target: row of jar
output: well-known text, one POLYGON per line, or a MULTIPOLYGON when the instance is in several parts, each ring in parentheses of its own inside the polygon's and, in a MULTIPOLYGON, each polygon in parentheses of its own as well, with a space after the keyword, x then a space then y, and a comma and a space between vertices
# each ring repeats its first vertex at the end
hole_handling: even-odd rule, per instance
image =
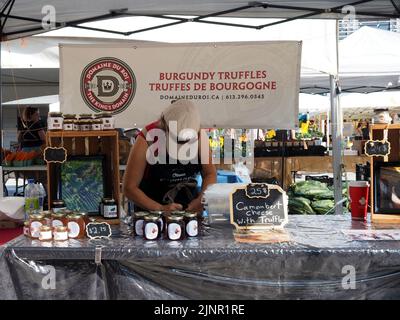
POLYGON ((47 122, 48 130, 56 130, 79 131, 104 130, 111 130, 115 128, 115 120, 111 113, 99 113, 94 115, 88 114, 83 114, 79 115, 79 119, 75 114, 63 114, 59 112, 49 112, 47 122))
POLYGON ((63 241, 69 239, 83 239, 86 235, 86 226, 90 221, 90 220, 86 213, 75 213, 67 214, 63 212, 52 213, 47 211, 41 213, 29 215, 29 220, 24 223, 24 235, 25 235, 33 239, 46 240, 58 240, 63 241))
POLYGON ((182 240, 186 237, 196 237, 199 235, 201 227, 201 218, 197 213, 191 212, 186 212, 178 211, 169 213, 160 211, 142 212, 143 211, 133 213, 133 234, 136 236, 140 236, 147 240, 165 239, 172 240, 182 240))

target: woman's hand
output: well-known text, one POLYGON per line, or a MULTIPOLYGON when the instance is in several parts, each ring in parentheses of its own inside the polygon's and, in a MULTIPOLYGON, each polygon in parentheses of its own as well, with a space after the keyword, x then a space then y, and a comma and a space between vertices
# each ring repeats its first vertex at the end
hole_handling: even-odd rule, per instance
POLYGON ((186 210, 195 212, 200 213, 203 211, 203 204, 201 202, 201 197, 198 197, 196 198, 190 202, 186 210))
POLYGON ((183 209, 183 206, 181 204, 175 203, 171 203, 171 204, 165 205, 164 204, 161 208, 162 211, 179 211, 183 209))

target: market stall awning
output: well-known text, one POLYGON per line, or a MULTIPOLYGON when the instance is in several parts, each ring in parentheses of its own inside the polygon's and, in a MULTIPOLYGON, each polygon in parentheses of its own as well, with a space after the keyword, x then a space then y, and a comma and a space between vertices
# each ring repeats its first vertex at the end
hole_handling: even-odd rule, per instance
MULTIPOLYGON (((93 1, 83 0, 78 3, 74 1, 52 0, 39 0, 35 1, 25 0, 1 0, 1 6, 3 39, 8 39, 45 32, 42 25, 43 17, 56 12, 55 28, 70 26, 81 28, 85 28, 84 23, 124 16, 156 16, 162 20, 156 25, 148 28, 156 28, 193 21, 203 23, 220 23, 212 20, 216 17, 278 18, 287 19, 310 18, 340 18, 349 14, 349 10, 342 10, 345 5, 353 5, 358 18, 373 17, 380 17, 393 18, 399 16, 400 8, 398 1, 384 0, 365 0, 361 1, 341 0, 322 1, 318 0, 291 0, 286 1, 272 0, 263 2, 234 0, 189 0, 185 1, 175 0, 152 1, 140 0, 134 2, 127 0, 108 1, 104 0, 93 1), (189 18, 178 17, 182 15, 193 16, 189 18)), ((125 30, 120 34, 125 35, 144 30, 136 30, 131 26, 127 25, 125 30)), ((251 26, 247 25, 242 27, 257 29, 265 27, 265 25, 251 26)))

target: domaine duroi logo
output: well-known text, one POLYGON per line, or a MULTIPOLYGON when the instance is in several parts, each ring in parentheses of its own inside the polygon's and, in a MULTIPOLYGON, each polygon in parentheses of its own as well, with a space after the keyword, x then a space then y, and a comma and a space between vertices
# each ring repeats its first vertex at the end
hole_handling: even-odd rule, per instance
POLYGON ((82 97, 89 108, 96 112, 102 112, 106 111, 115 114, 122 112, 129 106, 136 92, 136 81, 134 73, 126 63, 116 58, 110 57, 103 57, 92 62, 86 66, 81 75, 81 91, 82 97))

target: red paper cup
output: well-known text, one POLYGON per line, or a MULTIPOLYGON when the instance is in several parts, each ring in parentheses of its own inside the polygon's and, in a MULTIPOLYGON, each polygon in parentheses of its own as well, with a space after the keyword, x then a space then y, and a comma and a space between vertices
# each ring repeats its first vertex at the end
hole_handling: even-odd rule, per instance
POLYGON ((366 220, 367 218, 368 201, 369 191, 369 183, 366 181, 349 181, 349 193, 350 201, 351 215, 353 220, 366 220))

